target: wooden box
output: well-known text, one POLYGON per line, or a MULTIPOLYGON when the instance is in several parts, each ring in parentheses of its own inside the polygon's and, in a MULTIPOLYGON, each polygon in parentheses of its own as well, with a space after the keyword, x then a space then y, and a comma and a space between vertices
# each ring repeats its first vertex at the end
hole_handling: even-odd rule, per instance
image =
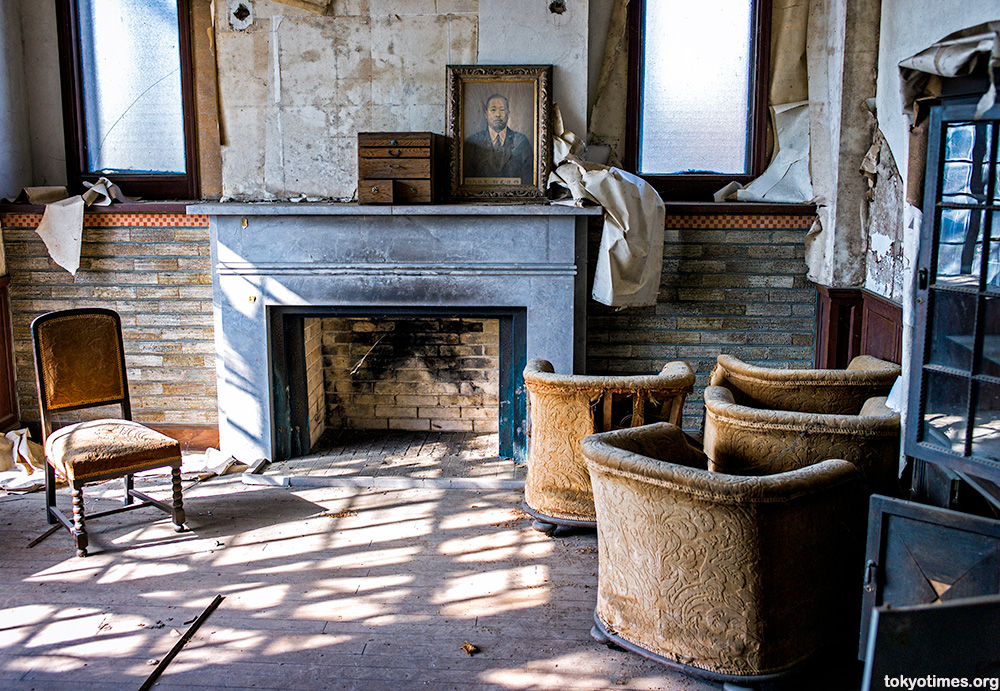
POLYGON ((434 203, 439 197, 439 193, 444 187, 440 172, 442 168, 441 163, 445 148, 442 136, 428 132, 410 133, 358 133, 358 204, 411 204, 434 203))

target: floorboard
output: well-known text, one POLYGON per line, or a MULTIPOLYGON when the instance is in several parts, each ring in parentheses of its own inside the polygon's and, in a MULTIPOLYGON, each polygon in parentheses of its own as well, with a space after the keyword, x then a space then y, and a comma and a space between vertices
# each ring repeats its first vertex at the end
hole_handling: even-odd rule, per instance
MULTIPOLYGON (((68 535, 62 530, 29 550, 26 543, 46 529, 42 494, 0 496, 0 689, 135 690, 217 593, 226 597, 165 671, 155 689, 323 689, 376 691, 509 689, 718 691, 722 686, 690 678, 632 654, 598 645, 590 637, 598 570, 595 534, 582 532, 551 538, 534 531, 520 507, 522 495, 518 490, 400 489, 324 486, 293 488, 245 486, 238 475, 218 477, 188 487, 185 495, 189 532, 174 534, 168 517, 152 508, 91 521, 91 556, 77 559, 68 535), (461 647, 467 640, 481 650, 471 658, 461 647)), ((407 458, 460 458, 474 465, 490 446, 472 435, 438 440, 424 434, 412 440, 363 438, 360 443, 379 452, 367 466, 395 473, 399 464, 384 454, 412 454, 407 458)), ((857 691, 860 669, 849 659, 834 674, 827 669, 764 690, 857 691)), ((300 464, 311 471, 350 476, 340 464, 356 464, 357 453, 344 440, 334 451, 300 464)), ((111 507, 121 494, 121 483, 110 482, 87 489, 88 507, 111 507)), ((493 476, 523 480, 523 470, 494 458, 493 476)), ((136 479, 144 490, 167 491, 167 478, 152 476, 136 479)), ((293 473, 297 461, 274 465, 268 472, 293 473)), ((464 470, 464 477, 482 477, 476 468, 464 470)), ((60 489, 60 501, 68 506, 68 492, 60 489)))

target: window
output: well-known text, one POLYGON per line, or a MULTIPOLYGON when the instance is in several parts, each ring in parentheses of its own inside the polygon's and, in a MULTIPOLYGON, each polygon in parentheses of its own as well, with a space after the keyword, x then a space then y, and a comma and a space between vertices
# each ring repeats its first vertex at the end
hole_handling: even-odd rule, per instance
POLYGON ((160 199, 193 198, 198 196, 196 141, 191 68, 188 0, 58 0, 68 178, 71 189, 80 191, 83 181, 105 176, 119 185, 126 196, 160 199))
POLYGON ((629 4, 630 40, 629 103, 626 167, 651 181, 665 199, 711 200, 711 194, 731 180, 747 183, 763 171, 765 160, 769 33, 769 0, 699 0, 691 3, 656 0, 634 0, 629 4))

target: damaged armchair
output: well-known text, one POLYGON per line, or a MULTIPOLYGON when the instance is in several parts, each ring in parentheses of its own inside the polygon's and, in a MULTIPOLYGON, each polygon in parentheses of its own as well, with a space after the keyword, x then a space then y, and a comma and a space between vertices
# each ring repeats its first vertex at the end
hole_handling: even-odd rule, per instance
POLYGON ((813 370, 775 369, 748 365, 731 356, 720 355, 705 393, 704 451, 708 455, 710 470, 741 475, 765 475, 800 468, 828 458, 840 458, 855 464, 876 492, 898 494, 897 471, 900 444, 900 415, 886 406, 886 396, 899 373, 898 365, 867 356, 856 357, 846 370, 813 370))
POLYGON ((556 374, 548 360, 533 359, 528 362, 523 375, 529 398, 530 428, 527 474, 525 484, 525 509, 535 518, 534 529, 548 533, 560 525, 593 528, 596 520, 589 476, 580 447, 581 442, 588 434, 661 421, 679 424, 686 395, 692 391, 695 377, 688 364, 678 361, 667 363, 657 375, 601 376, 556 374))
POLYGON ((599 643, 614 645, 698 677, 750 686, 784 676, 828 644, 856 636, 853 615, 859 610, 857 578, 863 559, 867 492, 863 476, 852 463, 834 458, 796 469, 760 476, 740 476, 709 471, 707 457, 674 425, 662 423, 592 435, 581 444, 591 476, 597 519, 599 558, 598 591, 592 635, 599 643))

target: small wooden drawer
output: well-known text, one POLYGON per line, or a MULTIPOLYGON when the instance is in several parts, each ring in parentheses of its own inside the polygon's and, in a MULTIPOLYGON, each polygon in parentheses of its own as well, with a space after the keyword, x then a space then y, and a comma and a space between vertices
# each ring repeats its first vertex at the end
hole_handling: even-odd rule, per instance
POLYGON ((420 159, 362 158, 359 162, 359 179, 390 179, 431 178, 431 163, 429 158, 420 159))
POLYGON ((431 203, 433 200, 431 196, 431 181, 429 180, 394 180, 394 203, 431 203))
POLYGON ((432 203, 437 200, 438 190, 442 188, 445 148, 442 135, 427 132, 407 133, 358 133, 358 203, 363 204, 413 203, 432 203))
POLYGON ((419 132, 415 133, 358 133, 359 148, 370 149, 377 149, 384 148, 388 149, 411 148, 415 147, 430 148, 437 135, 427 132, 419 132))
POLYGON ((359 180, 358 189, 358 200, 359 204, 390 204, 394 202, 394 197, 393 180, 389 179, 370 179, 366 180, 359 180))
POLYGON ((410 204, 433 203, 430 179, 416 180, 382 179, 368 179, 359 181, 358 192, 358 200, 360 204, 380 204, 405 203, 410 204))

